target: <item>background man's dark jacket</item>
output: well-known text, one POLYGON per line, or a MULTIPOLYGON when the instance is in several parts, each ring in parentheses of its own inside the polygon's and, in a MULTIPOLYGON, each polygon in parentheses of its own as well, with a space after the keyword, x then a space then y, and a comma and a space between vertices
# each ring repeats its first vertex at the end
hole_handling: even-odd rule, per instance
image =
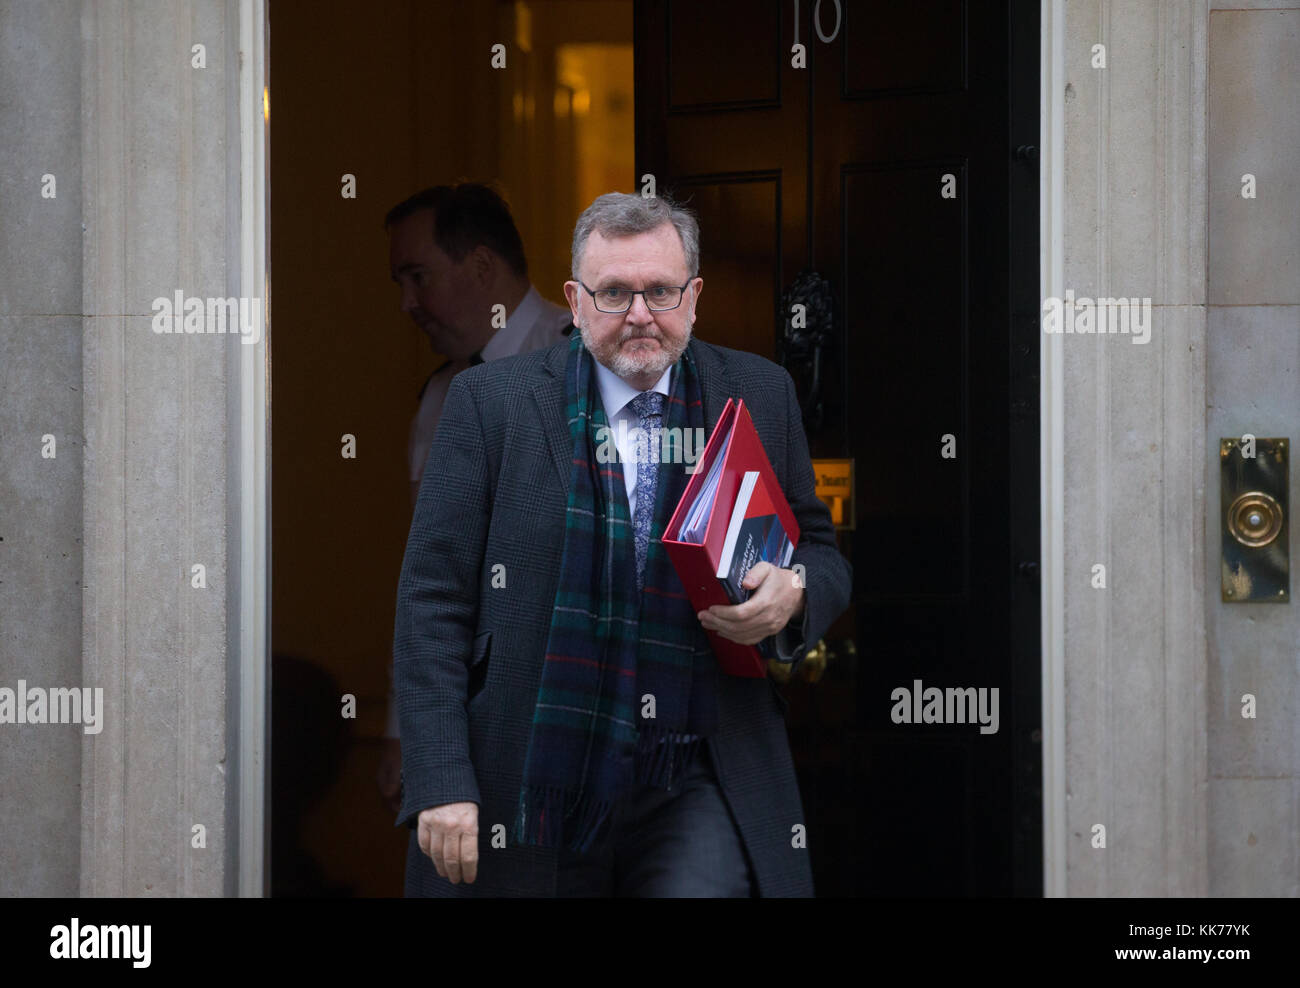
MULTIPOLYGON (((408 824, 423 809, 460 800, 479 803, 479 868, 476 883, 451 885, 419 850, 413 829, 408 850, 407 895, 448 896, 554 895, 556 851, 514 844, 514 821, 563 550, 565 508, 572 461, 563 374, 569 341, 545 349, 472 367, 453 380, 424 473, 398 588, 394 678, 400 717, 404 788, 398 824, 408 824)), ((807 590, 801 628, 803 641, 813 645, 850 602, 851 568, 837 549, 828 510, 814 495, 814 477, 793 383, 784 369, 758 356, 693 340, 689 344, 699 370, 707 433, 711 432, 729 396, 744 400, 802 532, 791 566, 804 564, 807 590)), ((738 824, 761 896, 801 896, 813 894, 808 849, 791 846, 795 826, 805 824, 784 723, 785 703, 770 680, 718 676, 719 730, 709 746, 725 797, 738 824)))

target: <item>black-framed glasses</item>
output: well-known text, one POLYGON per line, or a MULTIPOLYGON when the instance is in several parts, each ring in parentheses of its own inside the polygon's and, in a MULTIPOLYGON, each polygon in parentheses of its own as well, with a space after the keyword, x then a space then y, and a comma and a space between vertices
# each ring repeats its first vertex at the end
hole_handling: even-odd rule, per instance
POLYGON ((606 313, 623 313, 629 310, 636 295, 642 295, 648 309, 652 311, 665 311, 677 308, 681 303, 685 288, 690 284, 689 280, 681 286, 655 286, 642 290, 634 290, 623 288, 605 288, 592 290, 579 280, 578 284, 592 296, 597 310, 606 313))

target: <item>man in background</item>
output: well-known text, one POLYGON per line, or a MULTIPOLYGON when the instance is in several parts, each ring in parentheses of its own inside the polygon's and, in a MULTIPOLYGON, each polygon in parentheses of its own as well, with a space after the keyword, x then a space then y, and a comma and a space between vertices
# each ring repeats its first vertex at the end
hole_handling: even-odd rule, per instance
MULTIPOLYGON (((400 307, 428 338, 433 351, 448 358, 431 373, 418 396, 419 408, 411 423, 408 442, 408 477, 413 508, 427 457, 452 377, 468 366, 545 347, 563 338, 572 328, 569 309, 546 301, 530 282, 523 244, 507 204, 489 187, 476 183, 461 183, 454 186, 435 186, 419 192, 390 209, 383 222, 389 237, 391 278, 400 288, 400 307)), ((385 743, 377 780, 383 797, 395 813, 399 807, 401 754, 395 701, 390 688, 385 743)))

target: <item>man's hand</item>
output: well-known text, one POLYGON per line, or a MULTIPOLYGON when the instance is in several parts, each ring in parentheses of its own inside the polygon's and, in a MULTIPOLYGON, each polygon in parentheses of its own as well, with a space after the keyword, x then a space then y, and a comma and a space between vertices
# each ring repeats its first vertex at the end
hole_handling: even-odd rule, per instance
POLYGON ((778 568, 767 562, 759 562, 749 570, 742 582, 742 586, 753 591, 747 600, 737 605, 714 605, 696 615, 703 627, 741 644, 754 645, 784 628, 789 621, 803 613, 805 591, 795 570, 778 568))
POLYGON ((457 885, 462 879, 468 884, 474 882, 477 874, 478 852, 478 805, 473 802, 457 802, 430 808, 421 812, 418 817, 418 843, 421 851, 431 857, 439 875, 457 885))
POLYGON ((400 740, 396 738, 383 738, 381 756, 376 778, 381 797, 394 814, 400 811, 401 754, 400 740))

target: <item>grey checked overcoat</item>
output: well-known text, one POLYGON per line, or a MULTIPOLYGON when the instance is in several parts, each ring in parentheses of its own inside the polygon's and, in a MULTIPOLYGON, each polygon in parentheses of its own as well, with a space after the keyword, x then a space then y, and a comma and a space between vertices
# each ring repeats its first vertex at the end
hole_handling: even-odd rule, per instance
MULTIPOLYGON (((562 556, 572 450, 565 414, 564 371, 568 339, 551 347, 470 367, 454 379, 432 444, 409 536, 398 589, 394 647, 394 678, 400 721, 404 789, 397 824, 413 827, 420 810, 448 803, 472 800, 479 805, 479 869, 475 883, 454 885, 442 878, 409 834, 406 894, 437 896, 551 896, 556 888, 556 852, 513 843, 514 822, 562 556), (506 847, 493 848, 493 834, 505 835, 506 847)), ((814 644, 849 603, 852 571, 835 544, 830 514, 814 493, 814 476, 793 383, 786 371, 765 358, 692 339, 689 344, 699 372, 707 432, 711 432, 729 396, 743 399, 802 532, 792 563, 806 567, 804 617, 790 628, 799 647, 814 644)), ((805 825, 784 722, 785 702, 770 680, 717 676, 719 726, 709 748, 723 792, 738 825, 760 896, 809 896, 813 892, 808 850, 792 840, 796 826, 805 825)))

